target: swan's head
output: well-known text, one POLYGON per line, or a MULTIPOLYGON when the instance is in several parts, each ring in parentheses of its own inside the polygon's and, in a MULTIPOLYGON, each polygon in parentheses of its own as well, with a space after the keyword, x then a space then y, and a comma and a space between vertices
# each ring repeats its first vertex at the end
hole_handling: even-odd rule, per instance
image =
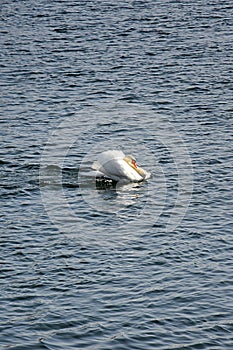
POLYGON ((136 171, 137 171, 137 172, 142 178, 146 178, 147 174, 143 169, 137 166, 136 160, 133 156, 129 155, 128 155, 124 157, 124 161, 136 171))
POLYGON ((137 167, 136 160, 133 156, 129 155, 128 155, 124 157, 124 161, 128 164, 133 168, 136 169, 137 167))

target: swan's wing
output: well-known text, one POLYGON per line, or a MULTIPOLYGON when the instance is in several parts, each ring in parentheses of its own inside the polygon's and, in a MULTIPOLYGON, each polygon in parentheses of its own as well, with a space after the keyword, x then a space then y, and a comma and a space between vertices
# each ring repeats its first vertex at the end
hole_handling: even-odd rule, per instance
POLYGON ((125 155, 122 151, 113 150, 109 150, 109 151, 102 152, 98 157, 97 161, 95 161, 92 165, 92 169, 96 170, 100 170, 102 168, 109 162, 115 159, 116 160, 124 159, 125 155))
POLYGON ((142 177, 138 174, 136 170, 135 170, 122 159, 112 159, 104 164, 100 169, 101 173, 102 172, 109 177, 117 181, 123 180, 136 181, 141 181, 142 177))

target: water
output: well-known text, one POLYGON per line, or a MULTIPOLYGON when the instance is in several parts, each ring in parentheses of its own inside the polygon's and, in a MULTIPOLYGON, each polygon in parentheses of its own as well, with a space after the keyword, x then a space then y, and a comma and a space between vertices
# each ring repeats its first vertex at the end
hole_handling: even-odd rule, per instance
POLYGON ((3 1, 1 7, 1 80, 2 84, 0 172, 1 194, 1 288, 0 339, 1 349, 29 350, 88 349, 115 350, 134 349, 232 349, 233 337, 232 204, 232 52, 232 5, 227 1, 151 1, 36 1, 3 1), (141 166, 152 172, 152 178, 144 183, 100 189, 88 175, 91 163, 101 151, 115 148, 133 154, 141 166))

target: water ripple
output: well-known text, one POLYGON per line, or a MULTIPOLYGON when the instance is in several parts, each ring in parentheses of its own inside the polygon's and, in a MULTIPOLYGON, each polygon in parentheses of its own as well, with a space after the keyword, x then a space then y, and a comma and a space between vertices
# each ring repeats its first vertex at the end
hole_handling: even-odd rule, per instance
POLYGON ((126 3, 122 1, 58 1, 50 2, 31 0, 27 2, 4 2, 1 6, 2 27, 1 32, 1 80, 2 84, 1 105, 0 194, 1 198, 0 229, 1 240, 0 259, 1 274, 0 321, 0 341, 2 348, 15 350, 124 349, 231 349, 233 340, 232 297, 232 134, 232 5, 226 1, 178 2, 170 0, 161 3, 150 0, 126 3), (92 158, 105 149, 115 147, 136 155, 143 166, 152 172, 153 176, 148 182, 123 188, 100 188, 88 175, 92 158), (179 217, 183 209, 184 215, 175 229, 167 232, 168 219, 179 217), (43 154, 50 146, 54 151, 51 163, 44 162, 43 154), (180 201, 179 190, 190 203, 180 201), (192 177, 193 189, 189 186, 192 177), (60 136, 59 143, 54 136, 60 136))

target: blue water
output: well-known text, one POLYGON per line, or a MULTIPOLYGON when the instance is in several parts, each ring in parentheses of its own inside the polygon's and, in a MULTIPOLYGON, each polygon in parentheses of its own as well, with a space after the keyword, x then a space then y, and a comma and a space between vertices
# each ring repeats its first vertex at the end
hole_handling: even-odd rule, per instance
POLYGON ((0 323, 0 348, 16 350, 69 349, 107 350, 166 349, 233 349, 233 252, 232 149, 233 121, 232 20, 233 7, 229 1, 132 1, 8 1, 1 3, 1 129, 0 167, 1 225, 0 254, 1 282, 0 323), (152 177, 144 183, 101 187, 90 175, 91 163, 106 149, 120 149, 135 156, 139 165, 152 173, 152 177))

